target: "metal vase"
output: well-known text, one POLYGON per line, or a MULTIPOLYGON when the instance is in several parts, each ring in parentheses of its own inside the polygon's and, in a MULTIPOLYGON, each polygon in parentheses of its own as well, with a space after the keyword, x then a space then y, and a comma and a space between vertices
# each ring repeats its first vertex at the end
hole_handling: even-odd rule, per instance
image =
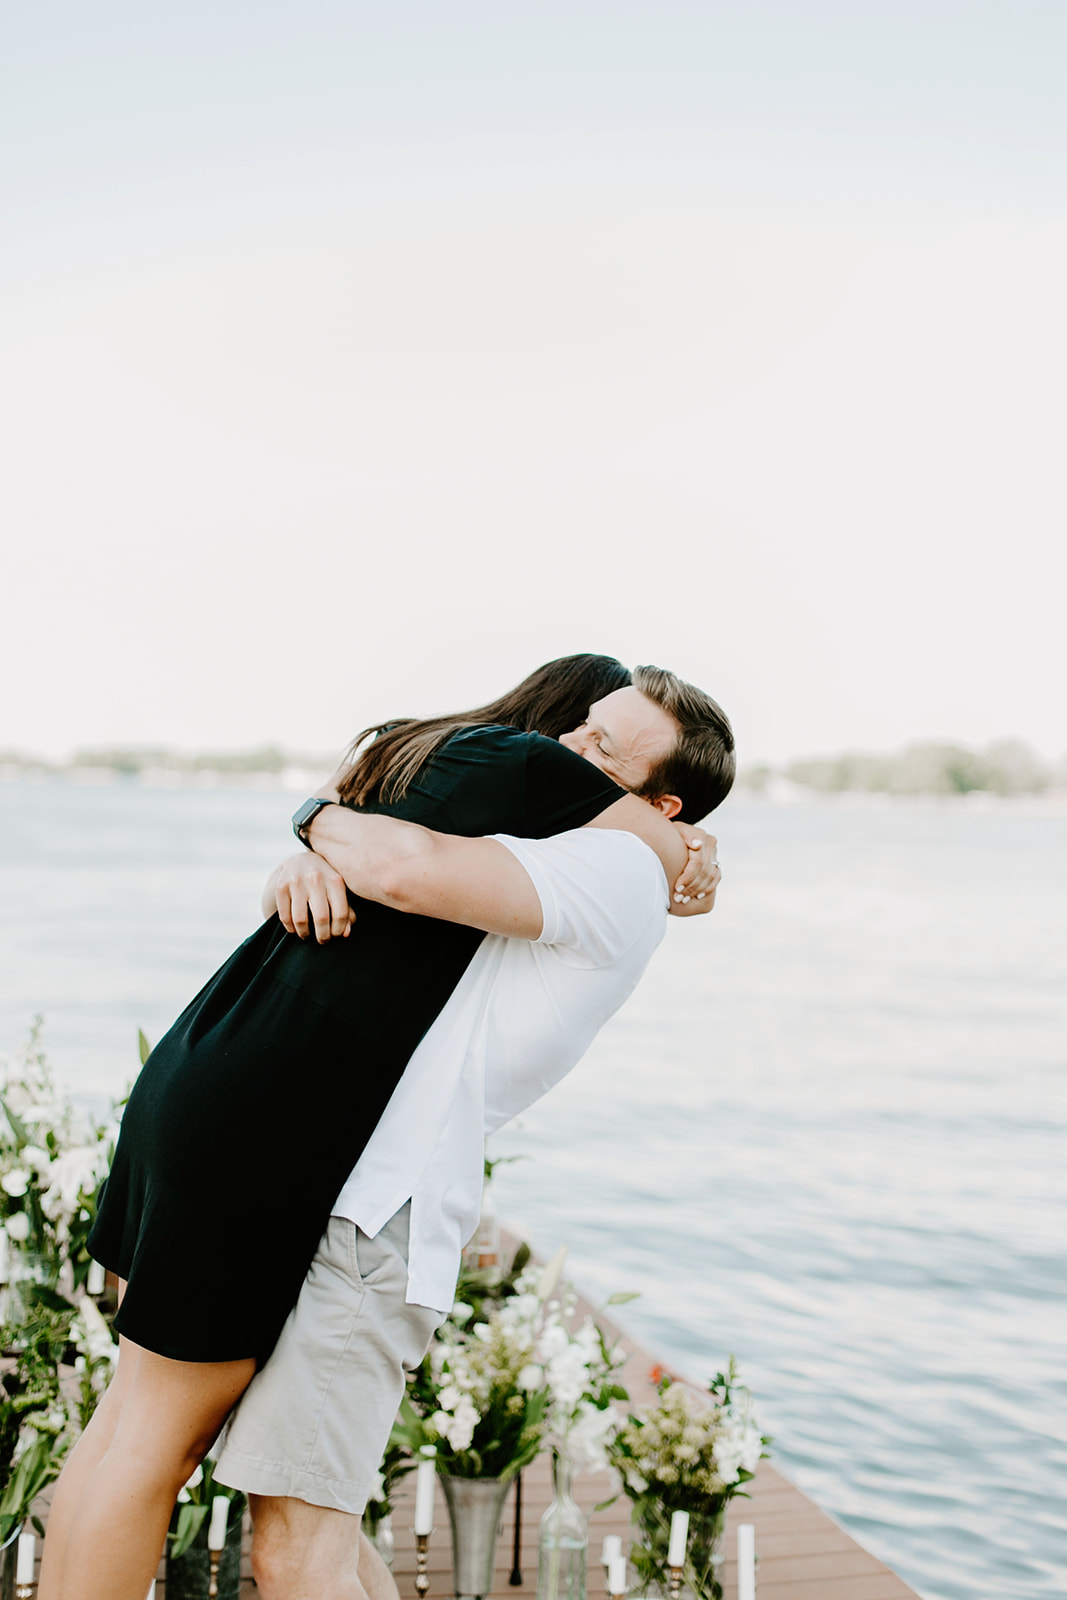
POLYGON ((504 1501, 512 1479, 490 1478, 483 1479, 456 1477, 441 1472, 440 1479, 449 1511, 452 1535, 454 1592, 462 1600, 479 1600, 491 1592, 495 1549, 501 1526, 504 1501))

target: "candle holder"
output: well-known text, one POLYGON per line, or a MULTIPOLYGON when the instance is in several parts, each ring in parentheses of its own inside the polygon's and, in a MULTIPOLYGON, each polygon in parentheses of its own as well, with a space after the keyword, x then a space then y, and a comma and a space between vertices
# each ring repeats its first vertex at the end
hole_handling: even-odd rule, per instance
POLYGON ((208 1600, 217 1600, 219 1593, 218 1580, 222 1551, 211 1549, 209 1553, 209 1571, 208 1600))
POLYGON ((416 1534, 416 1566, 415 1587, 420 1600, 429 1592, 430 1584, 427 1569, 428 1534, 416 1534))
POLYGON ((670 1600, 679 1600, 682 1580, 683 1570, 681 1566, 671 1566, 670 1571, 669 1592, 670 1600))

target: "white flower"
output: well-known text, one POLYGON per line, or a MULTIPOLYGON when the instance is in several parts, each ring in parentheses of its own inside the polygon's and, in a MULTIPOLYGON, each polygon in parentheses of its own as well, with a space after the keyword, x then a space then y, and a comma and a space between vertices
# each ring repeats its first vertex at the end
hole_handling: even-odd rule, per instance
POLYGON ((0 1177, 0 1185, 8 1195, 14 1198, 20 1197, 26 1194, 29 1183, 30 1175, 24 1168, 15 1168, 0 1177))
POLYGON ((456 1408, 454 1416, 440 1410, 430 1418, 431 1425, 438 1434, 445 1439, 454 1451, 461 1452, 470 1446, 475 1429, 480 1419, 479 1413, 469 1397, 463 1396, 456 1408))
POLYGON ((30 1219, 26 1213, 16 1213, 7 1218, 5 1226, 9 1238, 16 1243, 23 1243, 28 1239, 30 1232, 30 1219))
POLYGON ((525 1391, 532 1391, 540 1389, 544 1383, 545 1375, 543 1367, 535 1363, 527 1363, 520 1371, 516 1380, 519 1388, 525 1391))
POLYGON ((450 1383, 442 1387, 438 1395, 438 1404, 441 1410, 449 1412, 453 1411, 462 1398, 462 1392, 456 1384, 450 1383))
POLYGON ((47 1215, 54 1219, 64 1216, 72 1216, 78 1205, 81 1192, 93 1193, 107 1171, 107 1151, 103 1144, 76 1147, 61 1154, 51 1166, 49 1187, 42 1195, 42 1207, 47 1215))
POLYGON ((39 1173, 46 1170, 51 1164, 51 1157, 46 1149, 28 1143, 21 1151, 21 1160, 28 1166, 34 1169, 39 1173))
POLYGON ((481 1342, 486 1343, 491 1339, 491 1330, 488 1324, 483 1322, 474 1325, 472 1329, 473 1336, 481 1342))
MULTIPOLYGON (((87 1296, 81 1302, 72 1326, 72 1337, 78 1350, 94 1363, 105 1361, 115 1365, 118 1358, 118 1349, 107 1323, 93 1300, 87 1296)), ((202 1470, 199 1466, 187 1485, 194 1488, 202 1479, 202 1470)))
POLYGON ((596 1471, 603 1470, 608 1466, 607 1445, 619 1428, 621 1417, 611 1406, 601 1409, 584 1400, 578 1408, 574 1421, 566 1434, 566 1449, 577 1470, 586 1469, 596 1471))
POLYGON ((28 1127, 35 1127, 42 1123, 51 1123, 62 1119, 62 1109, 53 1103, 49 1104, 40 1103, 35 1105, 31 1105, 19 1113, 21 1121, 28 1127))
POLYGON ((463 1302, 456 1301, 453 1306, 451 1313, 452 1320, 459 1326, 463 1326, 470 1318, 473 1314, 473 1307, 463 1302))
POLYGON ((568 1350, 570 1343, 566 1330, 558 1324, 554 1324, 545 1329, 539 1342, 539 1354, 543 1362, 547 1364, 561 1356, 568 1350))

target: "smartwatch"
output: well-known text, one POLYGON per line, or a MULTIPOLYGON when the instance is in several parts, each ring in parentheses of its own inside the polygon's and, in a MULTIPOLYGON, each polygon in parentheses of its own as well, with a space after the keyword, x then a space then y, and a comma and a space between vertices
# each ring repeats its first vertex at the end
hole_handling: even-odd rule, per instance
POLYGON ((309 849, 313 848, 307 836, 307 830, 313 820, 321 810, 327 806, 337 803, 326 799, 314 797, 305 801, 292 816, 292 825, 294 833, 300 842, 309 849))

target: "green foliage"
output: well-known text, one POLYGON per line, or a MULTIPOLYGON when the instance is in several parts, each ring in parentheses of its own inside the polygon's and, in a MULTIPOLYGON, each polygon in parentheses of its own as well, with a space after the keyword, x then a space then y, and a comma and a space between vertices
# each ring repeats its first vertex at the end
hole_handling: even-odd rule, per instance
POLYGON ((167 1536, 170 1547, 168 1553, 171 1560, 179 1559, 196 1540, 211 1512, 214 1499, 223 1496, 230 1501, 227 1522, 228 1534, 244 1513, 245 1498, 243 1494, 217 1482, 214 1476, 216 1463, 208 1456, 180 1492, 167 1536))
POLYGON ((56 1478, 71 1442, 69 1413, 60 1388, 60 1363, 68 1347, 74 1307, 57 1310, 39 1303, 33 1306, 29 1322, 15 1329, 9 1325, 0 1328, 0 1339, 14 1360, 0 1381, 0 1542, 27 1517, 35 1497, 56 1478))
MULTIPOLYGON (((977 750, 954 743, 917 742, 894 754, 844 753, 836 756, 804 758, 787 764, 782 773, 789 781, 821 793, 864 792, 903 795, 962 795, 981 791, 1003 796, 1041 793, 1055 781, 1055 775, 1023 742, 1016 740, 1001 740, 977 750)), ((768 767, 743 776, 743 785, 758 792, 766 789, 773 774, 768 767)))
POLYGON ((85 1241, 96 1215, 98 1189, 113 1150, 113 1128, 90 1120, 57 1088, 41 1044, 41 1018, 36 1018, 27 1042, 12 1061, 0 1060, 0 1222, 8 1252, 7 1286, 2 1291, 0 1341, 11 1361, 0 1383, 0 1538, 31 1515, 33 1500, 59 1473, 65 1455, 90 1417, 113 1371, 116 1349, 107 1324, 93 1301, 80 1297, 90 1263, 85 1241), (61 1368, 75 1366, 77 1387, 60 1385, 61 1368))

